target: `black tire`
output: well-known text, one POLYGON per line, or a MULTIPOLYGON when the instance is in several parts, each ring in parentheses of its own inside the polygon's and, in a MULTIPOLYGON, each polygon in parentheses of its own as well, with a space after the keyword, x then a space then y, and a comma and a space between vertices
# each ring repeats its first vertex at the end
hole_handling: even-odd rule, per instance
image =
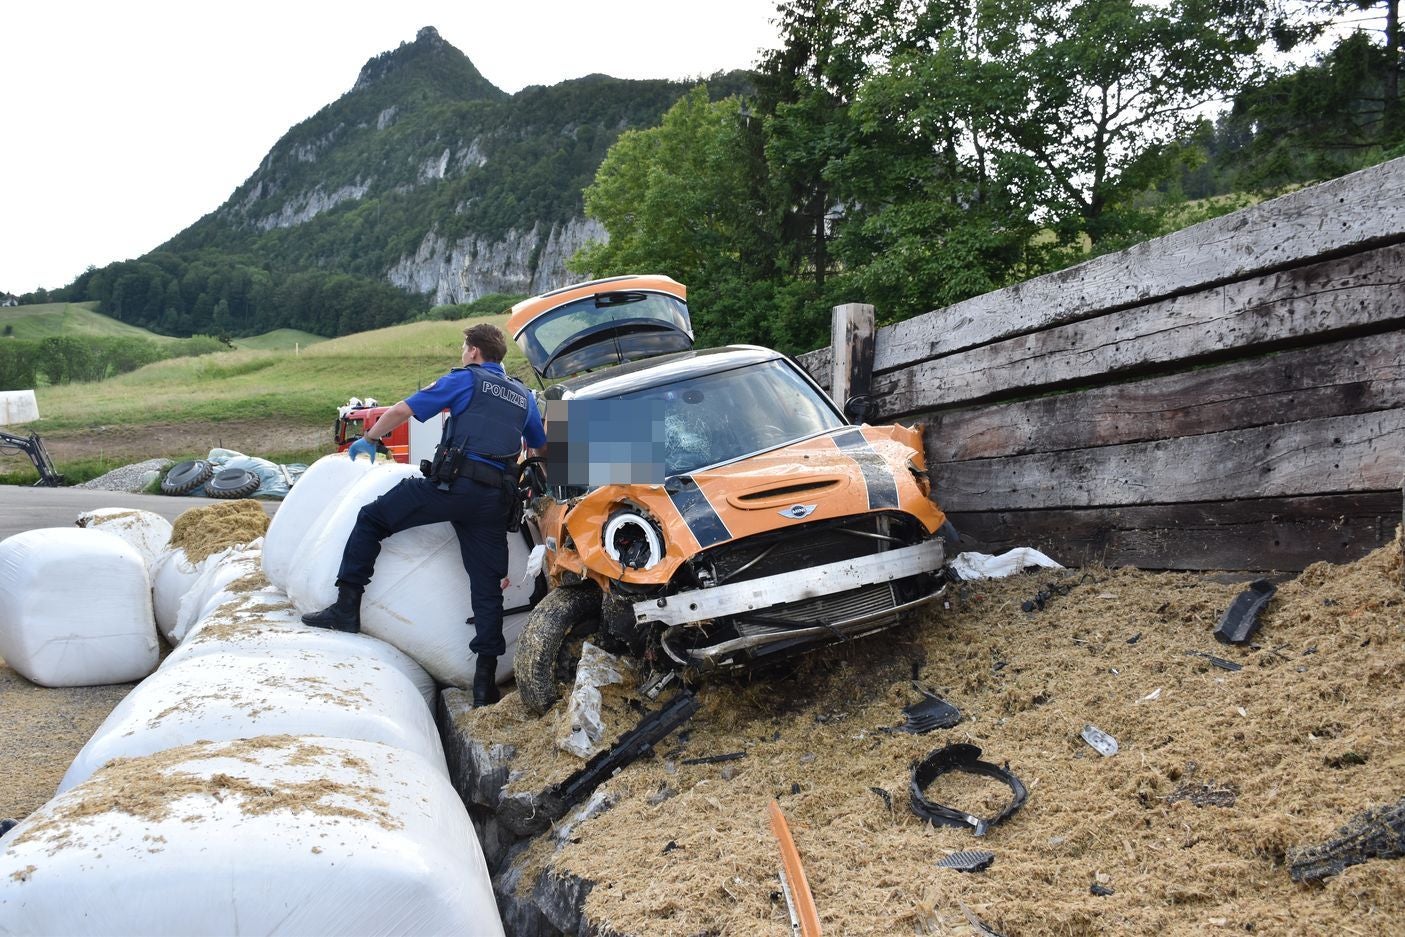
POLYGON ((171 468, 161 482, 161 492, 170 495, 184 495, 206 483, 214 473, 213 465, 205 460, 188 460, 177 464, 171 468))
POLYGON ((560 697, 559 683, 572 679, 579 656, 578 641, 597 630, 600 622, 601 593, 592 583, 557 588, 546 595, 530 613, 520 636, 514 658, 515 678, 520 697, 527 709, 537 715, 544 715, 560 697))
POLYGON ((245 469, 232 468, 222 470, 209 479, 205 486, 205 494, 210 498, 235 499, 247 497, 259 488, 261 483, 258 475, 245 469))

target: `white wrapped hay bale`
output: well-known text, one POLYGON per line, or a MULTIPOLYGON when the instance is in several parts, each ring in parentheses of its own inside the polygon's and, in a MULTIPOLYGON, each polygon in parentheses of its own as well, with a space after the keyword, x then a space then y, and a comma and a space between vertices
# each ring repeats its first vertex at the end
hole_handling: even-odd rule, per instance
MULTIPOLYGON (((470 585, 462 563, 458 541, 451 524, 441 523, 404 530, 384 540, 372 580, 365 592, 361 607, 362 630, 405 651, 441 683, 462 687, 471 686, 477 658, 468 648, 476 630, 465 622, 472 613, 470 585)), ((325 523, 303 545, 304 564, 291 576, 288 593, 302 612, 316 611, 334 602, 337 596, 335 582, 343 549, 361 507, 418 471, 398 465, 370 474, 348 489, 343 499, 325 514, 325 523)), ((507 534, 511 585, 504 596, 505 610, 528 605, 534 582, 524 575, 529 552, 520 534, 507 534)), ((498 680, 505 680, 511 673, 512 655, 526 615, 522 613, 504 616, 504 634, 509 650, 498 661, 498 680)))
POLYGON ((158 657, 150 581, 145 562, 134 547, 119 537, 102 531, 68 527, 30 530, 0 541, 0 655, 12 668, 36 684, 54 687, 111 684, 139 680, 155 669, 158 657))
POLYGON ((152 571, 152 593, 155 622, 160 634, 173 646, 179 642, 176 632, 180 622, 180 608, 187 594, 200 580, 205 571, 218 565, 225 556, 235 552, 236 548, 232 547, 203 558, 197 562, 192 560, 184 549, 179 547, 168 547, 157 559, 152 571))
POLYGON ((170 540, 173 525, 163 517, 153 512, 123 508, 100 508, 79 513, 76 519, 76 527, 99 530, 116 535, 134 547, 142 557, 150 571, 170 540))
POLYGON ((483 855, 463 804, 438 766, 411 752, 361 740, 275 736, 228 742, 202 743, 112 765, 35 812, 5 838, 0 856, 0 932, 33 935, 123 934, 184 935, 503 934, 483 855))
POLYGON ((301 548, 308 537, 320 527, 324 514, 340 500, 349 489, 372 469, 370 461, 364 457, 353 461, 342 452, 319 459, 299 478, 297 484, 290 490, 272 519, 265 540, 262 562, 264 571, 272 584, 286 591, 290 575, 303 561, 301 548))
POLYGON ((282 657, 331 648, 340 653, 347 653, 399 672, 413 683, 427 706, 432 710, 438 686, 430 675, 407 655, 385 642, 367 635, 354 635, 307 627, 300 622, 300 615, 285 595, 273 590, 262 590, 231 597, 212 608, 189 632, 178 647, 161 663, 163 668, 180 665, 188 659, 216 653, 232 653, 250 657, 282 657))
POLYGON ((197 576, 181 597, 169 636, 173 646, 183 641, 193 625, 208 613, 209 609, 231 597, 232 591, 246 591, 268 585, 260 564, 262 539, 241 548, 234 548, 214 554, 198 566, 197 576))
POLYGON ((230 651, 189 658, 177 666, 163 667, 140 684, 115 708, 76 757, 59 786, 60 793, 80 783, 112 759, 137 757, 204 740, 224 740, 276 734, 316 735, 372 741, 415 752, 447 772, 437 728, 418 688, 399 671, 358 654, 356 648, 319 647, 289 652, 280 656, 253 656, 230 651))

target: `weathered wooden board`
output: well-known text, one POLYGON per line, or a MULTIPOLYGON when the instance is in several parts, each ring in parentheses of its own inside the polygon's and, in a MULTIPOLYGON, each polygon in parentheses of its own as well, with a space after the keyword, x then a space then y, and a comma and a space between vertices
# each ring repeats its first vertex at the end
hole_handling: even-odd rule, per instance
POLYGON ((1347 258, 1247 280, 1058 327, 931 360, 874 378, 883 413, 899 415, 970 401, 1063 386, 1230 353, 1243 353, 1258 347, 1405 322, 1405 246, 1392 246, 1347 258))
POLYGON ((980 405, 925 414, 927 460, 935 463, 1102 446, 1223 431, 1282 421, 1286 417, 1299 420, 1405 407, 1405 329, 1256 357, 1166 376, 997 405, 980 405))
POLYGON ((1131 248, 880 329, 876 341, 876 370, 888 371, 930 358, 1082 318, 1099 311, 1139 304, 1188 291, 1307 263, 1319 258, 1402 240, 1405 235, 1405 158, 1400 158, 1224 216, 1131 248))
POLYGON ((993 512, 954 512, 948 516, 961 534, 960 549, 997 554, 1018 546, 1033 546, 1067 566, 1082 566, 1097 561, 1109 566, 1129 565, 1149 569, 1298 571, 1315 562, 1348 563, 1391 541, 1401 518, 1401 493, 1392 491, 1277 499, 1257 499, 1189 504, 1073 510, 993 512))
POLYGON ((833 308, 832 333, 833 362, 829 389, 834 400, 842 407, 850 396, 871 397, 873 376, 875 311, 871 304, 850 303, 833 308))
POLYGON ((1202 435, 1071 451, 932 464, 936 497, 946 510, 1017 510, 1171 503, 1396 489, 1405 470, 1405 409, 1395 409, 1202 435))

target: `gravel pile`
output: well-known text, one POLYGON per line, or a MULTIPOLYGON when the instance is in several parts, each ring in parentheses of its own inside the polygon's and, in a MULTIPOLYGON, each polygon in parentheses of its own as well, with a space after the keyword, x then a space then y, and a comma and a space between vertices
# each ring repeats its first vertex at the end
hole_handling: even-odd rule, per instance
POLYGON ((144 490, 153 478, 152 473, 162 473, 173 464, 170 459, 158 458, 122 466, 92 480, 72 486, 76 488, 138 493, 144 490))

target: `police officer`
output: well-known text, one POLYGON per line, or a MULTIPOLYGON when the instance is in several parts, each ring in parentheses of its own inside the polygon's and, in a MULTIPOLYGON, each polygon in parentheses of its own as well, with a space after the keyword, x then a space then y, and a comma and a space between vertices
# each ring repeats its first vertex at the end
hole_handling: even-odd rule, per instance
POLYGON ((346 543, 337 581, 338 599, 331 607, 301 617, 308 625, 354 633, 360 631, 360 603, 383 540, 400 530, 446 521, 453 525, 470 582, 476 634, 469 647, 478 656, 472 693, 475 707, 495 703, 499 698, 495 677, 497 658, 507 650, 502 633, 502 586, 509 565, 506 531, 512 501, 517 495, 515 465, 525 441, 531 455, 540 455, 547 442, 533 394, 506 374, 501 364, 506 352, 506 339, 499 328, 483 322, 464 330, 462 365, 390 408, 348 449, 353 460, 363 452, 374 462, 379 441, 412 416, 423 422, 446 408, 451 412, 427 477, 406 479, 361 509, 346 543))

